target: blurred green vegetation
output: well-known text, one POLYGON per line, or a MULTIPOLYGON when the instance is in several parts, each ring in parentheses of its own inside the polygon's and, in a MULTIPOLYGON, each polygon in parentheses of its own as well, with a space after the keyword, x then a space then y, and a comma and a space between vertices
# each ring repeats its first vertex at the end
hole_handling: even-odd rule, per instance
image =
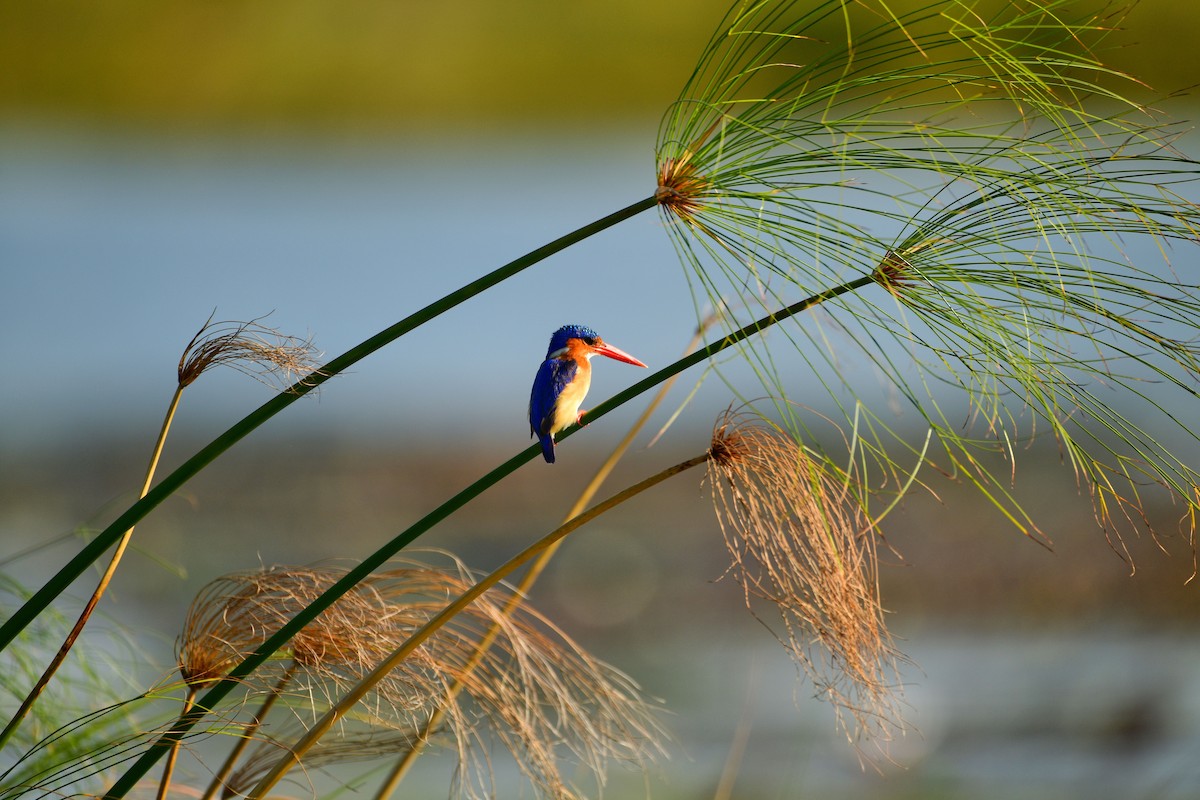
POLYGON ((722 15, 727 0, 695 0, 647 3, 636 0, 610 0, 602 4, 475 0, 432 4, 410 0, 307 0, 207 1, 108 0, 96 3, 19 0, 0 12, 0 112, 124 117, 148 124, 282 124, 403 127, 452 126, 500 121, 568 121, 662 109, 676 95, 701 48, 722 15))
MULTIPOLYGON (((408 0, 182 0, 108 0, 85 3, 60 0, 15 0, 0 5, 0 116, 123 122, 154 127, 224 127, 261 126, 410 129, 619 122, 639 117, 655 121, 680 89, 703 45, 727 9, 729 0, 609 0, 603 3, 555 3, 542 0, 462 0, 449 4, 408 0)), ((1144 80, 1160 95, 1193 84, 1199 73, 1193 40, 1200 27, 1200 5, 1167 0, 1141 0, 1114 34, 1107 62, 1144 80)), ((896 0, 897 11, 923 0, 896 0)))

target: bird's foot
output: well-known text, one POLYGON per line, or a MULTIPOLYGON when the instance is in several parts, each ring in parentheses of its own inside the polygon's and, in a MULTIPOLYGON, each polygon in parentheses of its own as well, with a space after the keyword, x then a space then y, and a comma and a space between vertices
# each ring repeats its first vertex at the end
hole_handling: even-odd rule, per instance
POLYGON ((579 427, 586 427, 586 423, 583 422, 584 415, 586 414, 586 411, 578 411, 576 423, 579 427))

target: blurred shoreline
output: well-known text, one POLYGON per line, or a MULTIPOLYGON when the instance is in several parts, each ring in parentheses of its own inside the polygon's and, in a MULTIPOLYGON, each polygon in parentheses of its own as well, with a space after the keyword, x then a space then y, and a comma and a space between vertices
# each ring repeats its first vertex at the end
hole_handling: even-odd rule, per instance
MULTIPOLYGON (((688 799, 711 792, 740 718, 750 719, 751 741, 738 781, 738 797, 908 798, 914 795, 971 798, 1187 798, 1200 784, 1191 754, 1200 734, 1200 638, 1185 552, 1166 559, 1145 540, 1134 540, 1139 570, 1133 577, 1085 517, 1057 534, 1053 552, 998 524, 966 498, 943 495, 944 506, 915 495, 890 518, 886 537, 906 558, 884 557, 880 590, 899 649, 912 661, 901 666, 910 732, 891 746, 896 763, 865 771, 781 646, 744 607, 740 588, 720 577, 728 563, 700 472, 674 479, 570 537, 532 596, 532 604, 591 652, 622 669, 667 706, 667 725, 678 739, 671 760, 655 768, 655 797, 688 799)), ((152 678, 171 673, 172 642, 193 593, 216 576, 265 564, 356 561, 457 489, 513 453, 497 447, 454 453, 393 441, 358 441, 261 435, 234 449, 142 522, 103 609, 104 626, 137 633, 137 669, 152 678)), ((61 534, 80 521, 99 526, 130 502, 144 449, 101 436, 25 454, 0 470, 0 539, 5 555, 61 534)), ((547 495, 547 485, 570 495, 604 454, 599 442, 572 438, 554 468, 534 462, 417 543, 451 551, 477 569, 492 567, 555 525, 563 504, 547 495)), ((31 586, 79 548, 79 539, 73 537, 2 567, 31 586)), ((608 484, 613 491, 684 454, 671 446, 632 452, 608 484)), ((642 797, 641 781, 618 771, 609 790, 613 797, 642 797)), ((1043 487, 1070 482, 1059 465, 1031 466, 1043 487)), ((445 778, 436 771, 413 780, 430 792, 443 791, 445 778)), ((172 462, 201 443, 182 439, 171 442, 172 462)), ((71 594, 84 596, 95 576, 88 572, 71 594)), ((79 599, 56 603, 68 615, 79 599)))
MULTIPOLYGON (((996 518, 977 496, 948 482, 937 487, 941 502, 915 490, 884 525, 880 580, 884 604, 901 624, 980 627, 1072 627, 1103 621, 1115 625, 1195 626, 1191 550, 1183 538, 1163 539, 1168 555, 1146 536, 1125 536, 1136 570, 1132 570, 1092 521, 1087 500, 1075 492, 1068 470, 1049 459, 1025 461, 1017 487, 1039 487, 1032 502, 1053 544, 1036 543, 996 518)), ((190 482, 180 497, 153 511, 138 529, 139 548, 187 571, 186 581, 144 560, 129 571, 127 591, 150 598, 177 592, 181 598, 218 574, 265 564, 360 558, 512 453, 496 445, 449 453, 431 443, 311 436, 301 439, 267 432, 240 445, 190 482), (147 580, 141 589, 132 582, 135 574, 147 580)), ((583 552, 596 552, 576 568, 593 574, 572 579, 601 593, 641 559, 654 566, 650 579, 667 616, 658 624, 670 626, 670 607, 717 603, 709 611, 740 613, 740 597, 719 586, 727 558, 701 471, 694 471, 655 490, 575 535, 583 552), (631 552, 608 573, 599 570, 607 536, 631 552)), ((7 456, 0 472, 0 559, 62 537, 58 544, 4 567, 30 577, 71 556, 80 542, 69 533, 77 526, 100 528, 132 501, 145 450, 101 435, 95 439, 7 456)), ((602 455, 601 444, 580 435, 566 444, 566 466, 532 463, 467 506, 458 517, 427 534, 416 546, 451 549, 477 568, 489 568, 555 526, 574 487, 580 487, 602 455)), ((692 453, 671 444, 630 454, 606 486, 612 492, 692 453)), ((161 469, 169 471, 204 442, 172 440, 161 469)))

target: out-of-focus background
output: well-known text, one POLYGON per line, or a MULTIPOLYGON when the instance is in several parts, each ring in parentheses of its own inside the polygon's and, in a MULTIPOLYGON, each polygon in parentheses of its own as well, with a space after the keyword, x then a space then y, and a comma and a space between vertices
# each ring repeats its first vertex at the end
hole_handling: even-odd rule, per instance
MULTIPOLYGON (((0 567, 34 586, 80 547, 78 528, 103 525, 133 499, 170 393, 179 352, 214 310, 220 320, 258 317, 335 355, 481 273, 653 191, 655 129, 727 6, 722 0, 602 3, 469 2, 49 2, 0 6, 0 567)), ((1200 796, 1200 640, 1192 556, 1185 542, 1133 540, 1135 575, 1091 522, 1089 505, 1050 446, 1015 479, 1055 544, 1052 551, 1020 536, 968 493, 949 485, 908 502, 892 517, 887 539, 897 550, 880 579, 890 622, 912 664, 904 670, 912 732, 892 749, 896 764, 864 769, 770 634, 744 610, 738 588, 721 579, 727 560, 701 475, 685 476, 612 514, 568 543, 532 599, 569 633, 667 703, 673 756, 650 774, 652 797, 710 798, 728 761, 737 776, 733 797, 1179 798, 1200 796)), ((359 558, 527 443, 528 386, 553 328, 581 321, 652 366, 672 361, 691 336, 697 312, 659 218, 648 212, 541 264, 366 360, 252 435, 146 520, 103 608, 111 621, 140 630, 148 675, 167 673, 177 630, 194 591, 219 574, 256 565, 359 558)), ((555 525, 606 450, 639 410, 635 403, 563 444, 556 466, 533 463, 422 540, 486 569, 555 525)), ((1108 60, 1166 94, 1196 82, 1200 8, 1167 0, 1144 0, 1124 22, 1108 60)), ((269 390, 231 371, 212 371, 187 392, 162 464, 168 470, 269 396, 269 390)), ((616 488, 704 448, 713 419, 733 398, 720 380, 709 380, 659 444, 644 435, 610 484, 616 488)), ((591 405, 642 376, 612 361, 597 366, 591 405)), ((661 426, 700 376, 689 372, 651 426, 661 426)), ((642 778, 615 776, 610 797, 644 796, 642 778)), ((417 776, 438 797, 447 782, 444 759, 417 776)), ((1159 104, 1185 120, 1195 107, 1175 97, 1159 104)))

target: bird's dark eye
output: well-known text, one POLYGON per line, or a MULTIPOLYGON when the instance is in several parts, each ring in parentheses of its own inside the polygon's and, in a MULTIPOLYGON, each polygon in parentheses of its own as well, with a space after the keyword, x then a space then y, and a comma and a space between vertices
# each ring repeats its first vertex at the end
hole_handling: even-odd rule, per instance
POLYGON ((598 340, 598 337, 587 337, 583 339, 585 343, 590 346, 595 346, 598 340))

